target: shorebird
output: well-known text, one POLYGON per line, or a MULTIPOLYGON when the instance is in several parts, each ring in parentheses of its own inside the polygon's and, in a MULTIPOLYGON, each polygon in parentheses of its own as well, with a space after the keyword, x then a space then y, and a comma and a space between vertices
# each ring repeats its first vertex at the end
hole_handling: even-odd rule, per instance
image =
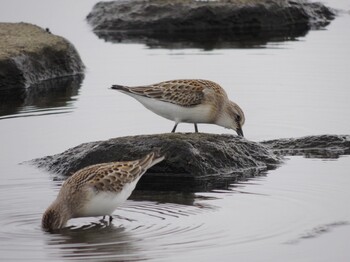
POLYGON ((175 121, 175 125, 171 132, 175 132, 178 124, 182 122, 190 123, 194 123, 195 132, 198 132, 197 123, 203 123, 214 124, 235 130, 239 136, 243 136, 243 132, 242 127, 245 121, 244 113, 240 107, 235 103, 230 101, 225 91, 220 85, 208 80, 198 80, 184 79, 182 80, 172 80, 144 86, 131 87, 119 85, 113 85, 112 88, 133 97, 151 111, 169 120, 175 121))
POLYGON ((69 218, 97 216, 109 216, 109 222, 113 219, 111 215, 114 210, 123 203, 131 194, 140 178, 149 168, 163 160, 164 156, 160 155, 159 150, 150 153, 138 160, 132 161, 103 163, 89 166, 80 170, 75 173, 64 182, 56 199, 48 208, 43 215, 42 220, 42 228, 46 231, 53 231, 64 227, 69 218))

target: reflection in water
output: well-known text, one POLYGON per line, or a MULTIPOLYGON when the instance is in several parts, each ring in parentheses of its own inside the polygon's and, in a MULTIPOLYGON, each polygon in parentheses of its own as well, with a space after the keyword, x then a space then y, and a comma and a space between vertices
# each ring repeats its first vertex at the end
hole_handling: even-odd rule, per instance
MULTIPOLYGON (((196 193, 193 200, 189 194, 182 197, 185 204, 181 205, 181 195, 174 195, 172 204, 164 204, 172 196, 164 196, 164 200, 156 200, 158 192, 144 201, 134 200, 116 213, 133 221, 115 219, 111 226, 97 223, 99 218, 77 219, 71 231, 58 234, 47 234, 40 229, 41 214, 57 193, 49 175, 27 165, 12 164, 57 151, 56 147, 68 148, 81 142, 81 138, 65 140, 66 136, 75 137, 71 130, 60 132, 58 139, 48 141, 57 126, 48 125, 45 117, 36 117, 31 122, 43 127, 39 138, 48 146, 43 148, 37 139, 36 129, 28 128, 29 118, 15 118, 10 121, 1 121, 0 132, 7 126, 13 127, 11 135, 1 135, 0 231, 0 261, 107 261, 134 261, 138 260, 157 261, 281 261, 281 256, 286 261, 346 261, 350 254, 348 246, 350 213, 349 204, 350 156, 341 157, 336 161, 312 160, 299 157, 290 157, 283 166, 263 177, 231 186, 232 192, 196 193), (298 244, 283 244, 295 239, 298 244), (26 130, 27 136, 23 136, 18 130, 26 130)), ((109 93, 103 88, 93 88, 96 82, 108 81, 118 74, 126 81, 131 77, 140 82, 147 82, 154 78, 168 78, 170 74, 195 74, 218 78, 222 81, 233 81, 243 88, 242 98, 250 111, 251 136, 257 139, 318 133, 349 133, 349 123, 345 121, 349 111, 349 97, 347 65, 349 54, 349 16, 341 16, 327 31, 311 34, 302 43, 278 45, 285 49, 273 50, 267 49, 259 54, 251 54, 249 50, 219 51, 224 54, 199 57, 188 56, 178 60, 167 55, 153 56, 138 46, 128 45, 106 45, 91 38, 83 20, 90 1, 76 1, 76 5, 68 1, 4 1, 5 8, 0 9, 9 20, 23 20, 45 26, 47 20, 42 11, 56 9, 50 15, 50 27, 56 28, 77 44, 88 61, 91 73, 102 69, 103 74, 93 73, 80 91, 86 96, 99 95, 107 106, 115 106, 115 99, 108 99, 109 93), (123 72, 114 67, 109 71, 109 65, 123 66, 123 72), (18 10, 19 3, 27 7, 18 10), (303 130, 293 135, 295 130, 303 130)), ((0 115, 17 114, 31 108, 47 110, 39 101, 33 101, 25 91, 23 96, 13 96, 11 104, 0 94, 0 115)), ((117 123, 111 133, 101 134, 101 128, 88 128, 84 125, 76 125, 76 133, 86 133, 86 139, 103 139, 107 136, 121 136, 128 132, 119 127, 118 118, 128 113, 126 119, 139 116, 128 109, 120 110, 115 116, 117 123)), ((78 86, 51 96, 51 102, 59 103, 54 107, 70 108, 75 102, 78 86)), ((111 120, 97 111, 98 124, 106 129, 111 120)), ((211 49, 220 39, 206 45, 196 41, 184 44, 211 49)), ((66 113, 55 119, 58 125, 63 125, 72 119, 66 113)), ((80 103, 78 108, 84 111, 91 107, 91 103, 80 103)), ((159 130, 159 125, 150 125, 150 133, 159 130)), ((74 120, 81 124, 80 114, 76 114, 74 120)), ((327 1, 339 6, 339 1, 327 1)), ((136 126, 142 131, 143 122, 136 126)))
POLYGON ((68 228, 64 230, 61 230, 58 236, 54 238, 50 238, 47 243, 50 246, 58 246, 60 249, 60 255, 65 258, 75 258, 102 259, 106 262, 111 256, 113 261, 119 261, 119 259, 126 260, 126 258, 134 260, 142 260, 142 257, 137 253, 137 249, 134 244, 137 239, 134 239, 130 233, 125 230, 125 228, 101 223, 96 223, 91 225, 74 228, 68 228))
POLYGON ((281 32, 276 31, 272 32, 254 31, 248 33, 241 32, 227 33, 214 31, 208 32, 196 32, 176 34, 145 33, 143 34, 130 32, 110 31, 95 31, 94 33, 100 38, 108 42, 117 43, 141 43, 146 45, 151 48, 181 49, 186 48, 197 48, 209 51, 214 49, 237 48, 261 48, 265 47, 267 43, 272 42, 292 41, 299 37, 305 36, 309 29, 304 27, 300 27, 281 32))
POLYGON ((189 205, 194 205, 196 195, 194 193, 178 192, 174 192, 150 191, 138 190, 134 190, 131 196, 130 195, 130 199, 137 201, 155 201, 161 203, 172 203, 186 205, 191 206, 189 205))
POLYGON ((56 114, 68 112, 68 109, 72 109, 72 102, 75 101, 75 96, 78 96, 78 92, 83 80, 82 74, 77 76, 63 77, 45 81, 25 89, 21 89, 1 91, 0 96, 0 119, 2 119, 46 114, 56 114))
MULTIPOLYGON (((346 229, 349 224, 349 212, 344 203, 348 196, 349 177, 347 173, 350 157, 344 157, 336 161, 309 160, 299 157, 292 157, 288 164, 269 174, 268 178, 262 176, 232 185, 229 190, 217 190, 212 192, 182 193, 168 192, 134 191, 132 199, 115 212, 115 218, 111 224, 94 217, 71 219, 67 228, 53 234, 43 232, 40 227, 41 213, 46 209, 41 200, 49 195, 53 196, 52 188, 48 189, 47 181, 50 179, 45 172, 39 178, 27 170, 28 166, 20 165, 11 175, 14 179, 4 180, 0 192, 1 211, 0 216, 1 223, 0 232, 2 243, 0 250, 3 259, 7 261, 12 260, 55 261, 87 261, 135 261, 146 260, 169 261, 168 256, 174 261, 191 259, 191 261, 211 261, 216 258, 226 260, 240 255, 237 250, 247 252, 254 249, 260 254, 265 247, 284 248, 293 252, 296 245, 301 246, 319 241, 328 232, 335 232, 332 228, 346 229), (18 178, 18 173, 25 178, 18 178), (336 168, 339 173, 333 173, 336 168)), ((251 261, 242 258, 237 261, 251 261)))
POLYGON ((179 204, 163 203, 165 204, 147 201, 128 201, 128 206, 118 209, 118 214, 111 224, 98 218, 84 218, 72 219, 69 223, 69 227, 60 230, 53 234, 49 233, 45 233, 47 237, 46 242, 50 250, 55 250, 51 255, 53 259, 58 256, 71 259, 85 259, 109 261, 126 261, 130 260, 135 261, 149 259, 153 252, 152 247, 156 242, 157 252, 163 252, 162 245, 168 248, 172 246, 182 245, 189 248, 194 248, 198 245, 202 245, 208 243, 209 247, 218 236, 218 232, 214 231, 210 236, 207 236, 208 232, 202 221, 198 220, 194 223, 184 223, 183 221, 204 213, 208 212, 208 210, 202 211, 202 207, 194 202, 194 206, 188 206, 179 204))

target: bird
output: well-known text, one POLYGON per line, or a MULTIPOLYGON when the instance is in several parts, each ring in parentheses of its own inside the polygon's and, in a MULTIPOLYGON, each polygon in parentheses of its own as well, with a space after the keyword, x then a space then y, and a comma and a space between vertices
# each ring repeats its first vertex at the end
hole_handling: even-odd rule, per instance
POLYGON ((109 216, 110 224, 113 218, 111 214, 117 207, 124 203, 131 194, 142 175, 151 167, 164 159, 164 155, 160 154, 160 149, 156 149, 140 159, 132 161, 113 162, 91 165, 76 172, 64 182, 56 198, 43 214, 41 225, 44 231, 55 231, 63 228, 69 219, 79 217, 104 216, 109 216))
POLYGON ((136 99, 148 109, 157 114, 167 119, 174 121, 175 124, 171 132, 174 133, 179 123, 194 123, 195 132, 198 133, 198 123, 202 123, 215 124, 226 128, 235 130, 239 136, 244 136, 242 128, 245 121, 245 117, 242 109, 234 102, 230 101, 224 89, 218 84, 210 80, 192 79, 180 79, 176 80, 171 80, 149 85, 132 87, 120 85, 113 85, 111 88, 128 95, 136 99))

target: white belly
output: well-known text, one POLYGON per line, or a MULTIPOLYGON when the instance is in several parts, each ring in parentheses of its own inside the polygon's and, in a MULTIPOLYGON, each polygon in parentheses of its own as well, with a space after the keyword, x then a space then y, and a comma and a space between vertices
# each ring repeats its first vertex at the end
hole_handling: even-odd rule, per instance
POLYGON ((116 209, 124 203, 131 194, 135 187, 139 179, 137 179, 131 183, 125 185, 122 191, 118 193, 108 192, 97 192, 99 193, 92 192, 92 195, 90 199, 84 206, 76 216, 77 217, 103 216, 112 214, 116 209))
POLYGON ((128 93, 125 93, 137 99, 141 103, 148 109, 157 114, 165 118, 176 122, 177 123, 183 122, 192 123, 212 123, 211 114, 212 109, 210 105, 200 105, 189 107, 185 107, 173 104, 174 103, 165 102, 150 98, 128 93))

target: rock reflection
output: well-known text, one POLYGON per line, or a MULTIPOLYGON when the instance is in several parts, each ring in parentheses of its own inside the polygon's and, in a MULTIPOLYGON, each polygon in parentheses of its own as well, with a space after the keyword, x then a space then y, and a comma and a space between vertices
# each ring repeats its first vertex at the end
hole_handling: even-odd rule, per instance
MULTIPOLYGON (((203 203, 203 200, 213 200, 218 198, 211 196, 196 195, 196 193, 175 191, 153 191, 139 190, 135 189, 129 199, 135 201, 150 201, 159 204, 166 204, 167 207, 170 204, 180 205, 181 209, 185 209, 185 206, 190 207, 196 208, 189 211, 187 207, 186 209, 187 211, 197 213, 202 209, 213 210, 217 209, 217 207, 213 205, 207 203, 203 203)), ((181 210, 182 214, 185 214, 184 210, 181 210)))
POLYGON ((196 195, 193 193, 180 192, 158 191, 135 190, 130 197, 131 200, 140 201, 151 201, 161 203, 171 203, 184 205, 193 206, 195 201, 196 195))
POLYGON ((35 113, 40 112, 40 114, 54 114, 68 112, 66 111, 53 110, 59 108, 72 109, 72 102, 74 101, 83 80, 82 74, 77 76, 63 77, 45 81, 25 89, 20 89, 4 91, 1 91, 0 96, 0 119, 19 117, 26 116, 31 113, 35 113))
POLYGON ((250 31, 249 34, 242 32, 229 33, 221 32, 215 32, 211 31, 207 32, 194 32, 177 34, 157 33, 145 33, 143 34, 130 32, 110 31, 96 31, 94 32, 99 38, 111 43, 140 43, 145 45, 150 48, 180 49, 191 48, 196 48, 208 51, 215 49, 242 48, 264 48, 269 42, 277 42, 292 41, 307 34, 309 28, 302 27, 296 28, 281 32, 277 31, 266 32, 262 31, 250 31))

